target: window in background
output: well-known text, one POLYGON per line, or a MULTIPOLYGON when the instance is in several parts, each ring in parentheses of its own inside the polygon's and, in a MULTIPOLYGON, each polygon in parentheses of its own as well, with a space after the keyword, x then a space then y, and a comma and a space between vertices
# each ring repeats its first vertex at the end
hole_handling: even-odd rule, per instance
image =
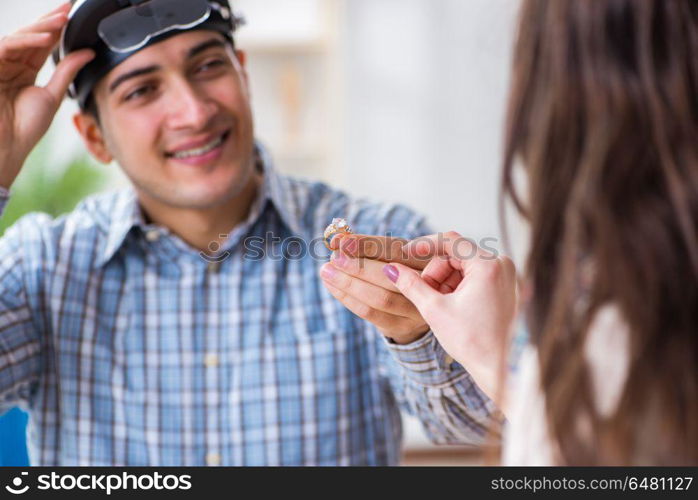
POLYGON ((339 146, 341 115, 341 80, 339 70, 342 66, 340 33, 342 0, 233 0, 232 5, 247 21, 238 34, 238 46, 246 52, 257 136, 271 151, 278 167, 283 173, 322 180, 335 184, 339 183, 339 146))

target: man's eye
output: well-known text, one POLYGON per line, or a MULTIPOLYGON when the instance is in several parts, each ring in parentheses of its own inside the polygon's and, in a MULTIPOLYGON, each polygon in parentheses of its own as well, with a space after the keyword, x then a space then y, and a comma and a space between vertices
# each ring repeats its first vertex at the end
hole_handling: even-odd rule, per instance
POLYGON ((132 92, 126 95, 124 99, 126 101, 130 101, 146 95, 153 89, 152 85, 145 86, 139 87, 132 92))
POLYGON ((222 66, 224 64, 222 60, 216 59, 217 60, 212 60, 207 62, 203 64, 197 68, 197 72, 205 72, 212 69, 222 66))

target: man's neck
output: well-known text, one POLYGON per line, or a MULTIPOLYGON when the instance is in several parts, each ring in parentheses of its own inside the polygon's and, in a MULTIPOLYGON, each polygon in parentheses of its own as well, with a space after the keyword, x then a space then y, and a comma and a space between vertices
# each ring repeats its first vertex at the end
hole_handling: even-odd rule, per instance
POLYGON ((204 209, 195 209, 171 207, 166 207, 147 197, 139 196, 140 204, 148 221, 168 229, 194 248, 211 254, 211 248, 218 248, 232 230, 246 219, 257 196, 259 187, 263 181, 262 174, 254 172, 241 192, 222 205, 204 209))

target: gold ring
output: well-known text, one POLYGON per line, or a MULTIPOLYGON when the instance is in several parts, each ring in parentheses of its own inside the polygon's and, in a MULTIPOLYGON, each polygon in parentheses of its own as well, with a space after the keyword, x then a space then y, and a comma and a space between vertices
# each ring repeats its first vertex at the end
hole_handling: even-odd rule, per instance
POLYGON ((324 243, 328 250, 332 251, 328 241, 334 234, 344 233, 345 234, 353 234, 352 230, 345 219, 341 218, 334 218, 331 223, 327 227, 324 232, 324 243))

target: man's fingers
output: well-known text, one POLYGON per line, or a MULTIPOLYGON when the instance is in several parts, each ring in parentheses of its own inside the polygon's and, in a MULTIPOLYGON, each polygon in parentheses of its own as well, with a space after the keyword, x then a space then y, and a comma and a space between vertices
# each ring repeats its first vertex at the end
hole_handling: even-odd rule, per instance
POLYGON ((350 257, 340 252, 333 254, 331 261, 331 265, 349 275, 375 285, 394 292, 398 291, 394 284, 384 275, 383 270, 385 262, 382 262, 363 258, 359 259, 350 257))
POLYGON ((324 284, 333 297, 339 301, 350 311, 357 316, 365 320, 370 322, 380 329, 395 331, 403 330, 407 332, 414 328, 414 324, 410 320, 377 310, 360 301, 329 283, 324 282, 324 284))
MULTIPOLYGON (((67 19, 72 6, 71 7, 71 2, 65 2, 54 9, 40 16, 33 24, 36 24, 47 19, 55 17, 59 14, 67 19)), ((29 25, 29 26, 21 29, 26 29, 33 25, 29 25)))
POLYGON ((68 21, 67 13, 69 8, 66 3, 54 11, 44 16, 33 24, 23 28, 8 38, 17 37, 24 38, 27 40, 36 40, 36 43, 24 44, 10 49, 6 57, 12 60, 21 60, 31 68, 38 71, 43 65, 60 38, 62 30, 68 21))
POLYGON ((380 286, 360 280, 337 269, 332 265, 328 263, 323 266, 321 273, 324 282, 330 284, 347 295, 377 310, 397 316, 408 318, 417 318, 419 314, 414 305, 400 293, 390 291, 380 286))
POLYGON ((377 260, 383 260, 393 258, 403 258, 402 248, 409 241, 401 238, 368 235, 354 234, 341 234, 334 237, 331 243, 352 257, 362 257, 377 260))
POLYGON ((38 49, 51 47, 54 42, 53 37, 51 33, 17 33, 6 37, 0 40, 0 59, 9 58, 14 61, 17 55, 21 52, 33 49, 38 49))
POLYGON ((55 14, 60 12, 63 13, 68 14, 71 8, 71 2, 67 1, 57 7, 51 11, 41 16, 40 19, 43 19, 51 16, 55 14))
POLYGON ((16 34, 21 34, 45 32, 59 32, 64 27, 68 20, 66 14, 62 13, 54 13, 52 15, 42 18, 34 23, 18 30, 16 34))
POLYGON ((341 239, 345 234, 346 233, 339 233, 334 235, 333 235, 329 243, 330 248, 333 252, 339 249, 339 243, 341 239))
POLYGON ((428 260, 408 253, 404 249, 408 241, 402 238, 353 234, 343 234, 336 237, 330 242, 333 249, 337 248, 351 257, 359 258, 363 258, 385 262, 394 262, 403 264, 416 269, 421 270, 426 267, 428 260))
POLYGON ((89 49, 84 49, 70 54, 60 62, 46 88, 54 98, 57 104, 61 102, 66 93, 69 86, 79 71, 94 58, 95 54, 93 50, 89 49))

